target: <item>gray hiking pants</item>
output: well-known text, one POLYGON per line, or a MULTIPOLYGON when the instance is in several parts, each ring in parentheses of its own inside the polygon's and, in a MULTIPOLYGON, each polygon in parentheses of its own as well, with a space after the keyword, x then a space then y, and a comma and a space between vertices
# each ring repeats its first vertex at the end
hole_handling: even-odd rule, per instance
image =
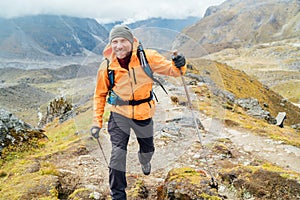
POLYGON ((155 150, 153 140, 153 122, 152 118, 144 120, 136 120, 130 119, 119 114, 112 112, 108 123, 108 131, 110 135, 110 139, 112 144, 112 148, 110 161, 109 172, 109 181, 112 199, 115 200, 126 200, 126 194, 125 190, 127 186, 126 175, 126 163, 127 147, 130 135, 130 130, 133 129, 136 135, 139 146, 138 156, 140 164, 144 164, 149 163, 151 159, 155 150))

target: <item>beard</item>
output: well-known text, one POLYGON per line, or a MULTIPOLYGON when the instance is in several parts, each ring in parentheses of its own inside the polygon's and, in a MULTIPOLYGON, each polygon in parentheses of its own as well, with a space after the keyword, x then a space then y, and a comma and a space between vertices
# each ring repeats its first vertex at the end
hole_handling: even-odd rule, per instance
POLYGON ((129 55, 130 53, 130 51, 124 50, 119 50, 115 52, 117 58, 122 59, 129 55))

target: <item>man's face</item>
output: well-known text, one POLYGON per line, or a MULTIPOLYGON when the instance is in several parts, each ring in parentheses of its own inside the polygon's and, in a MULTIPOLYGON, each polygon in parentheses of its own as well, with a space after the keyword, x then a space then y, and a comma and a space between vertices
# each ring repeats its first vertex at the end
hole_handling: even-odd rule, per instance
POLYGON ((111 42, 112 49, 118 59, 122 59, 129 55, 132 50, 132 44, 126 39, 122 37, 117 37, 119 38, 114 38, 111 42))

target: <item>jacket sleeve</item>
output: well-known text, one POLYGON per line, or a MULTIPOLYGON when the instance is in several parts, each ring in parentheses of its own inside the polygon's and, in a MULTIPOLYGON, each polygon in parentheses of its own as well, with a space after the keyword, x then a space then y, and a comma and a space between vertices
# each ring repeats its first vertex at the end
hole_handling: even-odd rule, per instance
POLYGON ((106 102, 106 97, 108 93, 109 82, 107 74, 107 68, 101 67, 103 65, 101 64, 97 74, 96 84, 94 94, 94 102, 93 106, 94 112, 94 118, 93 120, 95 125, 98 125, 101 129, 102 127, 102 123, 104 110, 106 102))
MULTIPOLYGON (((175 66, 173 61, 167 59, 156 51, 154 50, 147 50, 146 55, 147 55, 147 59, 151 68, 153 71, 154 72, 159 74, 177 77, 181 75, 180 72, 180 70, 175 66)), ((185 74, 187 67, 186 69, 186 65, 184 65, 181 69, 183 74, 185 74)))

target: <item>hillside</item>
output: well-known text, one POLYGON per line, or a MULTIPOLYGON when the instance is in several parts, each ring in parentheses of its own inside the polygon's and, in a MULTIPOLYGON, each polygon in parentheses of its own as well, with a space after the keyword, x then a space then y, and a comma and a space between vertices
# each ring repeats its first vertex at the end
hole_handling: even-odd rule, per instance
MULTIPOLYGON (((226 48, 232 48, 243 47, 255 44, 299 37, 300 6, 299 1, 295 0, 282 1, 280 0, 265 0, 261 1, 251 0, 240 1, 236 0, 229 0, 218 6, 209 8, 203 18, 193 25, 186 28, 183 32, 184 35, 178 38, 179 41, 184 44, 187 36, 191 38, 198 43, 206 50, 206 54, 216 52, 226 48)), ((186 48, 190 45, 186 45, 186 48)))
POLYGON ((268 43, 264 43, 248 47, 235 49, 231 48, 203 57, 205 58, 228 64, 236 69, 242 70, 249 75, 258 79, 263 84, 290 101, 296 104, 300 104, 300 71, 300 49, 299 45, 300 41, 299 39, 291 39, 268 43))
POLYGON ((257 2, 253 0, 239 1, 231 0, 223 2, 221 5, 208 8, 204 17, 192 26, 186 28, 177 38, 173 47, 178 49, 190 57, 198 58, 201 54, 203 58, 223 63, 245 72, 252 77, 259 80, 263 85, 271 89, 296 105, 299 105, 300 99, 299 71, 300 67, 299 40, 299 17, 300 6, 299 1, 290 0, 288 1, 272 1, 266 0, 257 2))
MULTIPOLYGON (((300 199, 300 106, 300 67, 300 14, 300 0, 227 0, 223 4, 209 8, 203 18, 193 22, 180 33, 181 28, 190 21, 155 18, 130 24, 135 35, 142 41, 145 48, 154 48, 170 58, 172 51, 176 49, 186 57, 188 66, 184 79, 157 75, 167 90, 167 95, 156 83, 153 88, 158 100, 154 117, 154 131, 155 153, 151 163, 152 171, 148 177, 142 174, 137 154, 139 147, 135 134, 131 134, 127 151, 127 162, 128 200, 168 200, 172 199, 183 200, 197 199, 228 200, 278 199, 291 200, 300 199), (286 118, 281 126, 276 125, 276 117, 279 112, 286 112, 286 118), (187 84, 192 103, 193 113, 190 109, 182 80, 187 84)), ((110 105, 105 108, 103 127, 98 142, 90 136, 93 114, 93 97, 97 71, 101 58, 101 50, 106 42, 109 30, 113 24, 101 25, 96 20, 62 16, 41 15, 9 19, 0 19, 0 75, 0 199, 83 200, 97 199, 104 200, 109 199, 108 166, 111 150, 111 143, 107 125, 110 105), (41 136, 36 135, 32 130, 37 130, 41 136)))
POLYGON ((287 118, 286 123, 290 125, 296 124, 300 124, 300 108, 287 101, 280 95, 264 85, 256 79, 251 77, 244 72, 240 70, 236 70, 229 66, 217 62, 207 61, 201 59, 197 60, 198 59, 190 61, 192 65, 200 66, 200 70, 194 73, 206 74, 221 88, 225 90, 234 94, 235 98, 248 98, 252 97, 257 99, 262 108, 270 112, 271 116, 276 117, 279 112, 287 112, 287 118))
MULTIPOLYGON (((185 77, 192 99, 199 107, 194 108, 195 114, 202 122, 207 132, 201 132, 202 145, 197 137, 190 111, 186 106, 186 99, 180 78, 165 78, 164 83, 170 96, 164 94, 160 88, 154 87, 159 99, 155 118, 155 135, 156 153, 152 163, 153 167, 151 176, 142 176, 136 153, 138 146, 133 134, 129 142, 128 151, 128 199, 132 200, 137 199, 162 200, 177 195, 182 195, 187 198, 193 196, 205 195, 220 200, 226 199, 239 200, 246 197, 272 199, 277 199, 283 196, 288 200, 295 199, 299 193, 300 187, 299 182, 300 178, 299 169, 300 141, 299 134, 288 126, 282 128, 269 124, 264 120, 248 116, 246 112, 237 105, 229 108, 228 101, 222 94, 226 93, 215 93, 216 88, 232 92, 237 99, 251 96, 261 99, 276 109, 280 108, 277 101, 281 97, 263 87, 258 81, 238 70, 234 70, 229 66, 212 61, 195 59, 189 62, 193 67, 185 77), (216 177, 219 185, 219 190, 209 187, 209 170, 216 177), (174 95, 179 101, 172 102, 174 95), (269 186, 260 187, 267 181, 269 186), (264 97, 273 97, 267 102, 264 97), (171 192, 179 189, 176 194, 171 192), (246 93, 245 87, 249 88, 246 93)), ((78 114, 68 121, 60 123, 56 120, 44 127, 48 140, 41 140, 38 148, 29 149, 25 152, 14 152, 4 151, 5 160, 0 160, 0 182, 2 186, 0 196, 2 198, 30 199, 34 198, 49 199, 88 199, 93 196, 99 199, 108 199, 108 172, 103 156, 109 157, 111 147, 106 127, 101 134, 100 141, 104 150, 102 154, 96 141, 89 136, 89 129, 92 122, 92 99, 80 105, 78 114)), ((92 89, 93 79, 87 79, 83 86, 89 85, 92 89)), ((61 86, 67 92, 73 88, 61 86)), ((287 109, 296 109, 287 105, 287 109)))
POLYGON ((200 19, 196 17, 189 17, 185 19, 174 19, 156 18, 152 18, 145 20, 141 20, 134 22, 118 21, 114 23, 105 24, 103 25, 108 31, 115 25, 124 23, 132 29, 143 28, 148 27, 154 27, 166 29, 170 29, 175 31, 180 32, 186 27, 191 25, 195 23, 200 19))
POLYGON ((31 16, 8 19, 1 19, 1 26, 6 28, 1 30, 0 37, 1 35, 1 57, 9 57, 11 52, 15 54, 13 58, 20 56, 27 50, 29 57, 33 56, 38 53, 50 54, 58 56, 81 55, 85 53, 84 50, 99 53, 105 44, 104 42, 108 36, 108 33, 106 29, 96 22, 96 20, 62 16, 46 15, 39 15, 35 16, 31 16))
POLYGON ((34 125, 38 123, 38 111, 44 112, 46 104, 56 97, 62 96, 66 96, 73 99, 72 100, 75 105, 79 101, 87 101, 82 98, 87 98, 93 90, 93 88, 87 89, 85 83, 94 80, 98 67, 99 63, 92 63, 88 65, 69 65, 64 67, 53 69, 48 68, 27 70, 15 68, 4 68, 0 69, 0 92, 1 90, 0 103, 1 107, 4 108, 17 115, 23 120, 34 125), (79 96, 72 96, 75 92, 79 96), (90 92, 89 94, 85 93, 90 92))
MULTIPOLYGON (((0 26, 3 27, 0 31, 0 68, 12 67, 13 68, 31 69, 52 68, 56 68, 71 64, 87 64, 91 62, 100 62, 103 48, 107 43, 109 32, 113 25, 122 23, 124 22, 118 22, 107 24, 99 24, 95 19, 50 15, 34 15, 30 16, 7 19, 0 18, 0 26)), ((155 39, 162 38, 168 39, 166 44, 172 43, 178 33, 184 28, 196 22, 198 18, 192 17, 185 19, 171 19, 153 18, 132 23, 128 22, 128 26, 132 28, 143 42, 151 41, 154 35, 155 39)))

